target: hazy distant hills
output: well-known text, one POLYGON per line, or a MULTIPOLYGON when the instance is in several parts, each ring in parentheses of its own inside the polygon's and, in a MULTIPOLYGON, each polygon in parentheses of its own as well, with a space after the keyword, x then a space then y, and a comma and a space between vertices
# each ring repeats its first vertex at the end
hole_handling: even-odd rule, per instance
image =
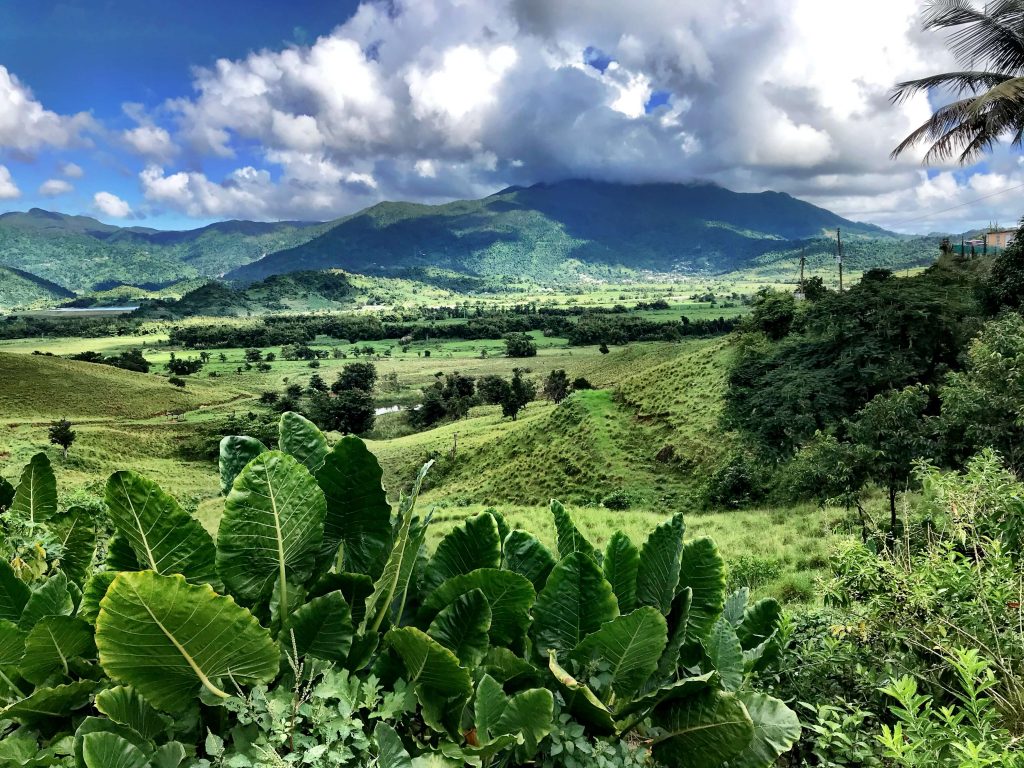
POLYGON ((74 291, 100 289, 122 284, 151 287, 189 278, 218 275, 280 249, 289 248, 320 234, 323 225, 298 222, 263 223, 243 221, 227 221, 188 231, 161 231, 140 227, 120 227, 104 224, 87 216, 71 216, 37 209, 0 215, 0 265, 15 267, 74 291))
MULTIPOLYGON (((225 221, 185 232, 108 225, 91 218, 34 209, 0 215, 0 266, 12 267, 66 291, 90 292, 122 285, 155 288, 185 280, 218 277, 246 285, 277 274, 339 268, 358 275, 401 276, 433 269, 483 285, 505 276, 519 280, 573 282, 584 276, 599 278, 635 274, 637 270, 688 273, 721 273, 744 269, 792 271, 793 258, 803 250, 818 261, 830 258, 835 228, 842 228, 854 269, 878 265, 900 268, 930 261, 935 254, 930 240, 901 237, 872 225, 855 222, 780 192, 739 193, 708 183, 631 185, 574 180, 509 188, 488 197, 436 205, 385 202, 327 223, 225 221)), ((8 291, 0 282, 0 305, 12 306, 8 291)), ((19 294, 30 294, 21 275, 19 294)))
POLYGON ((278 252, 230 272, 227 279, 250 281, 298 269, 342 268, 353 272, 382 274, 401 269, 432 266, 474 275, 507 275, 537 279, 570 278, 582 273, 600 276, 623 270, 726 272, 742 268, 767 254, 799 247, 799 241, 823 236, 840 226, 851 238, 896 239, 895 235, 872 225, 854 222, 780 192, 737 193, 712 184, 662 184, 628 185, 577 180, 507 189, 486 198, 434 206, 385 202, 329 224, 324 233, 298 246, 278 252))

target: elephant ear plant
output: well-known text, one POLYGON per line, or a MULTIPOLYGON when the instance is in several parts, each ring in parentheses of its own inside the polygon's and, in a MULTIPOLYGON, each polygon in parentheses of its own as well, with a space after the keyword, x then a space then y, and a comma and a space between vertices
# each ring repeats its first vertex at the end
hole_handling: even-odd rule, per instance
POLYGON ((555 553, 527 531, 511 530, 500 514, 488 510, 452 528, 429 556, 424 545, 430 519, 416 515, 416 500, 430 466, 423 467, 393 510, 382 486, 381 466, 359 438, 345 437, 333 444, 301 415, 284 414, 275 450, 241 435, 223 439, 219 467, 225 506, 215 537, 154 482, 132 471, 117 472, 108 479, 101 508, 59 507, 54 475, 43 453, 33 458, 16 488, 0 483, 4 535, 0 576, 0 765, 155 768, 283 765, 518 766, 541 759, 557 716, 574 718, 592 739, 626 739, 650 749, 664 765, 768 767, 800 734, 795 716, 781 702, 751 690, 752 675, 778 658, 779 605, 772 600, 749 604, 745 591, 725 598, 725 565, 709 539, 684 542, 681 516, 660 525, 640 548, 618 533, 601 553, 585 538, 561 504, 551 502, 558 540, 555 553))

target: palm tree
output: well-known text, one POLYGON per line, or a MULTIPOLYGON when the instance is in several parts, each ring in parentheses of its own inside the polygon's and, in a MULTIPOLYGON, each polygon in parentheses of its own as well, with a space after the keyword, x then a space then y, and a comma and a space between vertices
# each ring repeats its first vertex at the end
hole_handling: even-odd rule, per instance
POLYGON ((966 69, 899 83, 891 96, 893 103, 899 103, 918 93, 940 87, 952 91, 957 98, 951 103, 936 109, 932 117, 903 140, 892 152, 893 159, 910 148, 925 143, 931 144, 924 158, 925 163, 956 157, 962 165, 976 158, 1002 138, 1012 136, 1012 145, 1020 147, 1024 138, 1024 0, 994 0, 978 10, 970 0, 935 0, 927 5, 924 29, 953 29, 948 38, 948 45, 957 62, 966 69))

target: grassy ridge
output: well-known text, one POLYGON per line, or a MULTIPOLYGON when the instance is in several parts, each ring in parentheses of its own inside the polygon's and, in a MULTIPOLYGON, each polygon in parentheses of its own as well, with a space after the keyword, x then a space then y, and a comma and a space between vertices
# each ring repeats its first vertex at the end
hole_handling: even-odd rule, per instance
POLYGON ((79 362, 42 355, 22 355, 0 352, 0 412, 5 420, 42 420, 55 418, 124 420, 143 419, 173 412, 181 412, 216 403, 229 402, 241 393, 233 386, 194 379, 185 390, 176 389, 161 377, 127 371, 103 365, 79 362))

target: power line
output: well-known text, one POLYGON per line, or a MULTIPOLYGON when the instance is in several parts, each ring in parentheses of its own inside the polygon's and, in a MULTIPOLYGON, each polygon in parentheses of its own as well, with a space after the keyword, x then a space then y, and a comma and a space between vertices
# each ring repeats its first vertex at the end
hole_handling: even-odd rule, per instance
POLYGON ((1015 186, 1004 189, 943 209, 936 211, 889 226, 894 230, 905 225, 926 219, 979 202, 1013 191, 1024 188, 1024 182, 1015 186))

